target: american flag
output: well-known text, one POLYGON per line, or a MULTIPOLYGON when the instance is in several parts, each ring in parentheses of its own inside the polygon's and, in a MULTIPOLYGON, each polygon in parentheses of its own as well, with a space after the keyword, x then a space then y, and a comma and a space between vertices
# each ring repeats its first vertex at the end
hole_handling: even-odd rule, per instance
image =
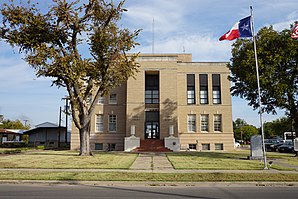
POLYGON ((298 23, 293 27, 291 37, 294 39, 298 39, 298 23))

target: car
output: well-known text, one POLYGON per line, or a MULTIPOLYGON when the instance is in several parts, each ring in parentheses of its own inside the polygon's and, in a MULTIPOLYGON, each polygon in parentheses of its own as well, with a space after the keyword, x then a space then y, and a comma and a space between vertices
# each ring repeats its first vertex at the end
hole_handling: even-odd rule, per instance
POLYGON ((294 149, 294 145, 292 141, 284 141, 286 142, 278 147, 278 151, 281 152, 293 153, 295 152, 294 149))
POLYGON ((282 145, 284 144, 284 142, 277 139, 265 139, 264 142, 266 151, 273 151, 273 152, 277 151, 277 148, 282 145))
POLYGON ((239 142, 235 142, 234 144, 234 148, 240 148, 240 143, 239 142))

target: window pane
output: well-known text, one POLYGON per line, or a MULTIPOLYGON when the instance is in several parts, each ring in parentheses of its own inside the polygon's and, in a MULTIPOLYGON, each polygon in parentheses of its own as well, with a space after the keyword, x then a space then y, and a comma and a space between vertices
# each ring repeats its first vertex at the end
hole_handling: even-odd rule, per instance
POLYGON ((203 104, 208 104, 208 91, 206 90, 200 90, 200 103, 203 104))
POLYGON ((202 150, 210 150, 210 144, 202 144, 202 150))
POLYGON ((109 97, 109 103, 112 104, 117 104, 117 95, 115 94, 111 94, 109 97))
POLYGON ((189 147, 187 148, 194 150, 198 149, 197 148, 197 145, 195 144, 188 144, 189 147))
POLYGON ((201 131, 209 131, 209 120, 208 115, 201 115, 201 131))
POLYGON ((116 115, 109 115, 109 131, 112 132, 116 132, 116 122, 117 124, 116 119, 116 115))
POLYGON ((222 119, 221 115, 214 115, 214 131, 222 131, 222 119))
POLYGON ((188 90, 187 93, 187 103, 190 104, 195 104, 195 91, 193 90, 188 90))
POLYGON ((145 103, 148 104, 158 104, 159 102, 159 91, 157 90, 146 90, 145 93, 145 103))
POLYGON ((188 115, 188 132, 195 132, 196 130, 196 115, 192 114, 193 115, 188 115))
POLYGON ((224 150, 223 145, 222 143, 219 143, 215 144, 215 150, 224 150))
POLYGON ((102 95, 100 98, 99 96, 98 103, 99 104, 104 104, 104 97, 102 95))
POLYGON ((97 115, 96 116, 96 132, 103 132, 103 115, 101 114, 97 115))
POLYGON ((103 143, 95 143, 95 150, 103 150, 103 143))

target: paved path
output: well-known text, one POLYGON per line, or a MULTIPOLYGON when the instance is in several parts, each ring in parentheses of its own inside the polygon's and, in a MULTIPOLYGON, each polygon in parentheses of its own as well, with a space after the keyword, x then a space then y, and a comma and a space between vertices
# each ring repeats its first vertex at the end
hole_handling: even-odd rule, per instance
POLYGON ((173 172, 174 170, 173 166, 172 166, 167 157, 164 153, 140 153, 137 158, 130 168, 132 170, 150 170, 154 171, 158 170, 159 171, 163 171, 165 170, 169 172, 173 172))

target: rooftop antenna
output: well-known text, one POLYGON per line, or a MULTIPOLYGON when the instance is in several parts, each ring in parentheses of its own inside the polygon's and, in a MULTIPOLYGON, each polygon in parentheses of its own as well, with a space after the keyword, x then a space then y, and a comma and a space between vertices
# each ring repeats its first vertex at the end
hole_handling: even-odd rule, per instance
POLYGON ((155 25, 154 17, 153 16, 152 30, 152 54, 154 54, 154 49, 155 35, 155 29, 154 25, 155 25))

